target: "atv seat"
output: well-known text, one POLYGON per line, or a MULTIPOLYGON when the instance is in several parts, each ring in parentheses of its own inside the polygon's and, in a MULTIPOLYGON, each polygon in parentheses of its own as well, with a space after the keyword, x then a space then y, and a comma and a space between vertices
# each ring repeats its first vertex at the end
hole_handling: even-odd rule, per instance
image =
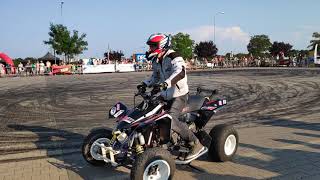
POLYGON ((183 114, 186 113, 194 111, 200 110, 200 109, 202 106, 205 100, 206 99, 202 96, 198 95, 189 95, 188 98, 187 104, 185 108, 182 111, 183 114))

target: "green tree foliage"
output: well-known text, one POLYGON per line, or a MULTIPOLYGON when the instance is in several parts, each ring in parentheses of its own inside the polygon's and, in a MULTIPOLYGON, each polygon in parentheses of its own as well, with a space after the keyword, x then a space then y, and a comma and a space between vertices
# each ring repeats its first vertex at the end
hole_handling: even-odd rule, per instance
POLYGON ((251 38, 249 44, 247 45, 247 49, 252 56, 257 57, 267 57, 269 53, 269 50, 271 46, 272 45, 268 36, 266 35, 256 35, 252 37, 251 38))
POLYGON ((68 60, 76 55, 80 54, 85 50, 87 50, 87 46, 88 44, 86 40, 85 42, 86 34, 82 34, 80 35, 79 36, 78 31, 74 30, 72 34, 70 32, 67 28, 68 27, 61 25, 63 24, 56 24, 56 25, 51 23, 50 26, 49 36, 49 40, 48 41, 44 41, 44 44, 51 46, 59 56, 63 54, 67 60, 68 60))
POLYGON ((284 53, 285 56, 289 56, 293 53, 295 53, 293 50, 290 54, 290 52, 293 46, 288 43, 280 42, 275 41, 272 45, 270 49, 270 51, 271 55, 275 57, 276 56, 280 55, 281 52, 284 53))
POLYGON ((23 61, 23 59, 21 58, 15 58, 17 59, 13 59, 14 66, 17 67, 19 63, 23 61))
POLYGON ((85 42, 86 34, 81 34, 80 37, 78 31, 74 30, 73 33, 73 34, 70 38, 68 51, 67 51, 69 55, 74 56, 74 55, 83 54, 81 53, 85 50, 87 50, 87 46, 88 44, 86 40, 85 42))
POLYGON ((109 60, 116 61, 121 61, 121 59, 124 55, 122 51, 111 51, 108 53, 109 52, 104 53, 105 58, 108 58, 109 55, 109 60))
POLYGON ((197 56, 203 60, 207 60, 212 58, 217 54, 218 50, 216 46, 213 42, 214 41, 206 41, 202 42, 198 43, 200 44, 196 44, 194 53, 198 55, 197 56))
POLYGON ((239 53, 234 56, 240 59, 247 57, 248 57, 248 54, 244 53, 239 53))
POLYGON ((299 57, 304 58, 306 58, 309 54, 310 51, 308 50, 300 50, 299 53, 299 57))
POLYGON ((226 59, 231 59, 231 52, 230 54, 229 52, 225 54, 226 59))
POLYGON ((299 50, 294 49, 290 50, 288 54, 289 54, 289 57, 297 57, 299 59, 303 59, 307 57, 309 53, 309 50, 299 50))
POLYGON ((310 46, 309 44, 308 48, 313 48, 310 50, 314 50, 316 44, 318 44, 318 48, 320 45, 320 33, 318 32, 314 32, 312 36, 313 38, 310 42, 310 46))
POLYGON ((34 63, 38 61, 38 59, 33 57, 27 57, 23 60, 26 62, 31 61, 29 62, 34 63))
POLYGON ((191 59, 193 56, 194 41, 191 39, 189 34, 184 34, 180 32, 172 37, 172 42, 171 40, 172 46, 172 48, 177 52, 185 59, 191 59))
POLYGON ((298 57, 300 52, 300 51, 295 49, 291 49, 288 53, 288 56, 291 57, 298 57))

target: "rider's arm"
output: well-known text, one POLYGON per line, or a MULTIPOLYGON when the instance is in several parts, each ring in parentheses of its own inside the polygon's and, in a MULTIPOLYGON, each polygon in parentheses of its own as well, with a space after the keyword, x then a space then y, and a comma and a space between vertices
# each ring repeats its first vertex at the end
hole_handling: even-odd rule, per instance
POLYGON ((153 71, 152 76, 148 79, 144 80, 143 82, 149 87, 153 85, 159 81, 160 77, 159 78, 159 73, 157 71, 157 67, 156 69, 155 64, 153 64, 152 67, 153 71))
POLYGON ((172 56, 174 57, 171 61, 172 66, 173 70, 173 72, 168 79, 165 80, 165 81, 167 84, 167 88, 169 88, 173 86, 179 81, 184 78, 186 74, 185 67, 185 63, 182 57, 180 56, 175 56, 177 57, 172 56))

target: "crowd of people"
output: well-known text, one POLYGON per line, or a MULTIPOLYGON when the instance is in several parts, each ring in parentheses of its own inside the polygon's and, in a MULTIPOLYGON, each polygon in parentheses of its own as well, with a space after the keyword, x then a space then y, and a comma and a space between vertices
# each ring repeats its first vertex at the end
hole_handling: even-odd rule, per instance
MULTIPOLYGON (((279 65, 276 60, 265 59, 235 58, 215 57, 214 59, 208 60, 193 59, 186 61, 187 69, 191 70, 199 68, 203 69, 206 68, 224 68, 247 67, 275 66, 279 65)), ((45 61, 41 61, 31 62, 29 61, 26 63, 19 62, 18 66, 13 66, 13 67, 8 64, 2 63, 0 61, 0 77, 11 76, 25 76, 48 75, 52 75, 53 68, 51 68, 57 64, 53 64, 49 61, 45 61)), ((60 66, 69 66, 72 74, 82 74, 82 65, 97 65, 112 64, 115 62, 110 60, 104 59, 89 59, 89 61, 80 60, 76 63, 69 64, 61 63, 60 66)), ((152 67, 152 63, 149 61, 134 62, 133 60, 129 59, 125 59, 119 62, 119 64, 134 64, 135 71, 149 71, 152 67)), ((291 66, 307 66, 307 61, 299 61, 294 59, 289 62, 291 66)))
POLYGON ((49 74, 52 70, 52 66, 50 61, 48 61, 44 63, 43 61, 39 61, 32 63, 29 61, 25 64, 24 65, 21 61, 17 66, 11 66, 8 64, 6 64, 0 63, 0 76, 11 75, 17 75, 21 76, 23 75, 27 76, 42 75, 49 74))

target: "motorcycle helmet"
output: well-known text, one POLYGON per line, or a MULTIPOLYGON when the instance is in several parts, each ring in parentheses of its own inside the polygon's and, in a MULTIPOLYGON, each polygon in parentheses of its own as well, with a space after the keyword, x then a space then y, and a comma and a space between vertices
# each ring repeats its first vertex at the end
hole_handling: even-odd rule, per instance
POLYGON ((157 58, 160 53, 168 49, 170 49, 169 48, 171 44, 171 40, 169 36, 161 33, 156 33, 158 34, 152 34, 148 39, 146 43, 148 46, 149 44, 149 51, 146 52, 146 58, 149 60, 153 60, 151 59, 157 58))

